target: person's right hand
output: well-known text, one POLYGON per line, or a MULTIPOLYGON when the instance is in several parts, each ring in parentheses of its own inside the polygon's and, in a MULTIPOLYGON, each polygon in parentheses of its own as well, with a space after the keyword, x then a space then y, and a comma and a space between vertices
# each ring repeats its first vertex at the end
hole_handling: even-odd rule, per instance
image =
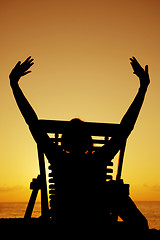
POLYGON ((149 85, 150 81, 148 70, 148 65, 145 66, 145 69, 143 69, 135 57, 134 57, 130 58, 131 63, 130 61, 130 63, 132 67, 134 72, 133 73, 139 77, 140 81, 140 86, 145 87, 147 87, 149 85))
POLYGON ((30 57, 32 56, 28 57, 22 64, 20 60, 12 70, 9 76, 10 80, 10 82, 11 86, 18 82, 21 77, 31 72, 32 71, 28 71, 28 70, 34 63, 33 64, 33 59, 30 57))

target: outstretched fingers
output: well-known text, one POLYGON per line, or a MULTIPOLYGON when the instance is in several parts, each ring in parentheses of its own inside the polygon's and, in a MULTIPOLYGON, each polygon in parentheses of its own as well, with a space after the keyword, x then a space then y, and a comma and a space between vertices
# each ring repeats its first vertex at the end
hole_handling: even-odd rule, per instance
POLYGON ((21 70, 23 73, 27 71, 34 63, 33 61, 35 60, 32 58, 30 57, 32 56, 29 57, 22 63, 20 67, 21 67, 21 70))
POLYGON ((135 75, 135 68, 137 64, 137 62, 133 56, 131 59, 130 57, 130 63, 132 67, 134 72, 133 72, 135 75))
POLYGON ((143 69, 141 65, 139 63, 135 57, 134 57, 130 58, 131 63, 130 61, 130 63, 133 69, 133 73, 139 77, 140 78, 140 82, 141 86, 148 86, 150 82, 148 71, 148 65, 145 66, 145 69, 143 69))
POLYGON ((133 58, 130 58, 131 64, 138 65, 136 66, 140 65, 135 57, 131 57, 133 58))
POLYGON ((9 76, 11 85, 15 85, 13 84, 18 83, 19 79, 23 76, 26 75, 31 72, 29 69, 34 63, 33 61, 34 59, 30 57, 28 57, 25 61, 21 63, 21 61, 18 61, 18 62, 12 70, 9 76))
POLYGON ((32 71, 27 71, 23 73, 22 72, 22 76, 26 75, 32 71))
POLYGON ((138 63, 137 59, 133 56, 132 59, 136 62, 138 63))
POLYGON ((31 56, 27 58, 22 64, 26 65, 27 64, 32 64, 33 66, 33 60, 35 59, 31 58, 31 56))
POLYGON ((31 62, 35 59, 31 58, 31 57, 30 55, 22 64, 32 63, 31 62))
POLYGON ((137 70, 141 70, 142 72, 143 69, 135 57, 130 58, 131 62, 130 63, 135 71, 135 68, 137 70))
POLYGON ((148 73, 148 65, 146 65, 145 68, 145 72, 148 73))

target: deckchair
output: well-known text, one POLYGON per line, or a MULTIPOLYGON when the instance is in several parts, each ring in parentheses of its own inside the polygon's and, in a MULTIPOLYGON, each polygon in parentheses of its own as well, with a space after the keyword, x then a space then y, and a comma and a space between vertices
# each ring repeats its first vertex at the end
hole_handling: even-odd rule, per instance
MULTIPOLYGON (((37 178, 33 178, 29 188, 33 190, 26 210, 24 218, 26 219, 30 219, 32 215, 33 210, 36 200, 39 189, 41 192, 41 216, 43 219, 56 221, 56 213, 58 216, 58 212, 55 211, 58 205, 56 198, 56 190, 55 180, 53 174, 55 170, 52 164, 49 167, 50 171, 49 176, 49 182, 47 182, 45 160, 43 151, 39 145, 37 144, 39 164, 40 173, 37 178), (49 185, 49 195, 47 189, 47 185, 49 185)), ((119 157, 116 177, 113 180, 113 160, 109 161, 106 165, 104 163, 104 169, 106 177, 105 182, 105 190, 104 190, 109 197, 107 198, 105 212, 106 216, 108 216, 109 221, 116 222, 118 215, 117 210, 113 203, 115 198, 122 193, 129 195, 129 185, 123 183, 121 177, 126 141, 125 141, 122 146, 119 152, 119 157)), ((87 122, 84 123, 85 128, 92 138, 93 144, 93 151, 97 151, 99 149, 107 142, 109 138, 117 134, 123 134, 123 130, 120 124, 87 122)), ((39 127, 45 131, 50 136, 52 133, 52 140, 55 144, 58 149, 61 144, 62 138, 61 136, 70 125, 70 121, 44 120, 38 120, 39 127)), ((83 196, 83 189, 81 189, 81 193, 83 196)), ((81 170, 83 175, 83 167, 81 170)), ((85 167, 86 162, 83 162, 85 167)), ((70 197, 66 195, 66 198, 70 197)))

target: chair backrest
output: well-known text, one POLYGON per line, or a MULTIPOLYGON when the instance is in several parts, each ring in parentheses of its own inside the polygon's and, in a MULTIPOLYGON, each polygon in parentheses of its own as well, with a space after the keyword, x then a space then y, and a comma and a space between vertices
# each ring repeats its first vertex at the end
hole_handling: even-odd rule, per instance
MULTIPOLYGON (((123 131, 120 124, 105 123, 85 122, 83 124, 86 129, 87 133, 92 137, 93 145, 93 150, 97 150, 95 149, 103 146, 108 140, 111 137, 118 134, 123 131)), ((51 137, 53 141, 57 146, 61 145, 62 138, 61 137, 65 130, 69 128, 70 124, 70 121, 45 120, 38 120, 39 127, 44 131, 49 134, 53 134, 52 135, 51 137)), ((45 171, 44 158, 42 150, 41 150, 38 145, 39 160, 40 170, 40 174, 43 179, 42 182, 43 188, 42 186, 41 193, 42 215, 45 215, 47 207, 48 198, 47 193, 47 189, 45 171)), ((119 160, 119 161, 116 180, 119 180, 121 177, 122 166, 123 162, 123 158, 125 149, 125 145, 126 143, 125 142, 120 151, 119 160)), ((114 165, 111 161, 106 167, 106 181, 111 180, 113 171, 111 167, 114 165)))
MULTIPOLYGON (((94 144, 94 148, 100 147, 105 144, 105 143, 108 139, 108 137, 111 137, 115 135, 119 132, 122 131, 120 124, 102 123, 87 122, 83 122, 83 124, 86 129, 88 134, 92 136, 93 144, 94 144)), ((53 142, 54 142, 58 145, 60 145, 61 141, 61 136, 70 125, 70 121, 66 121, 48 120, 39 120, 39 125, 45 132, 54 134, 53 138, 52 136, 53 142)))

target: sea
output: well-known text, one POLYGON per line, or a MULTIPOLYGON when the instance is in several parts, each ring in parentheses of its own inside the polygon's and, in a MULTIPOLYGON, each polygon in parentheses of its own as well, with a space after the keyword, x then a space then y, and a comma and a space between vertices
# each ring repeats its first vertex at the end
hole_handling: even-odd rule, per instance
MULTIPOLYGON (((150 230, 151 229, 155 229, 160 230, 160 201, 136 201, 135 203, 136 205, 146 218, 147 218, 150 230)), ((21 202, 10 202, 5 203, 0 203, 0 218, 23 218, 24 216, 27 205, 27 203, 21 202)), ((40 202, 37 202, 34 207, 34 211, 33 212, 32 217, 38 218, 40 216, 41 212, 41 206, 40 202)))

